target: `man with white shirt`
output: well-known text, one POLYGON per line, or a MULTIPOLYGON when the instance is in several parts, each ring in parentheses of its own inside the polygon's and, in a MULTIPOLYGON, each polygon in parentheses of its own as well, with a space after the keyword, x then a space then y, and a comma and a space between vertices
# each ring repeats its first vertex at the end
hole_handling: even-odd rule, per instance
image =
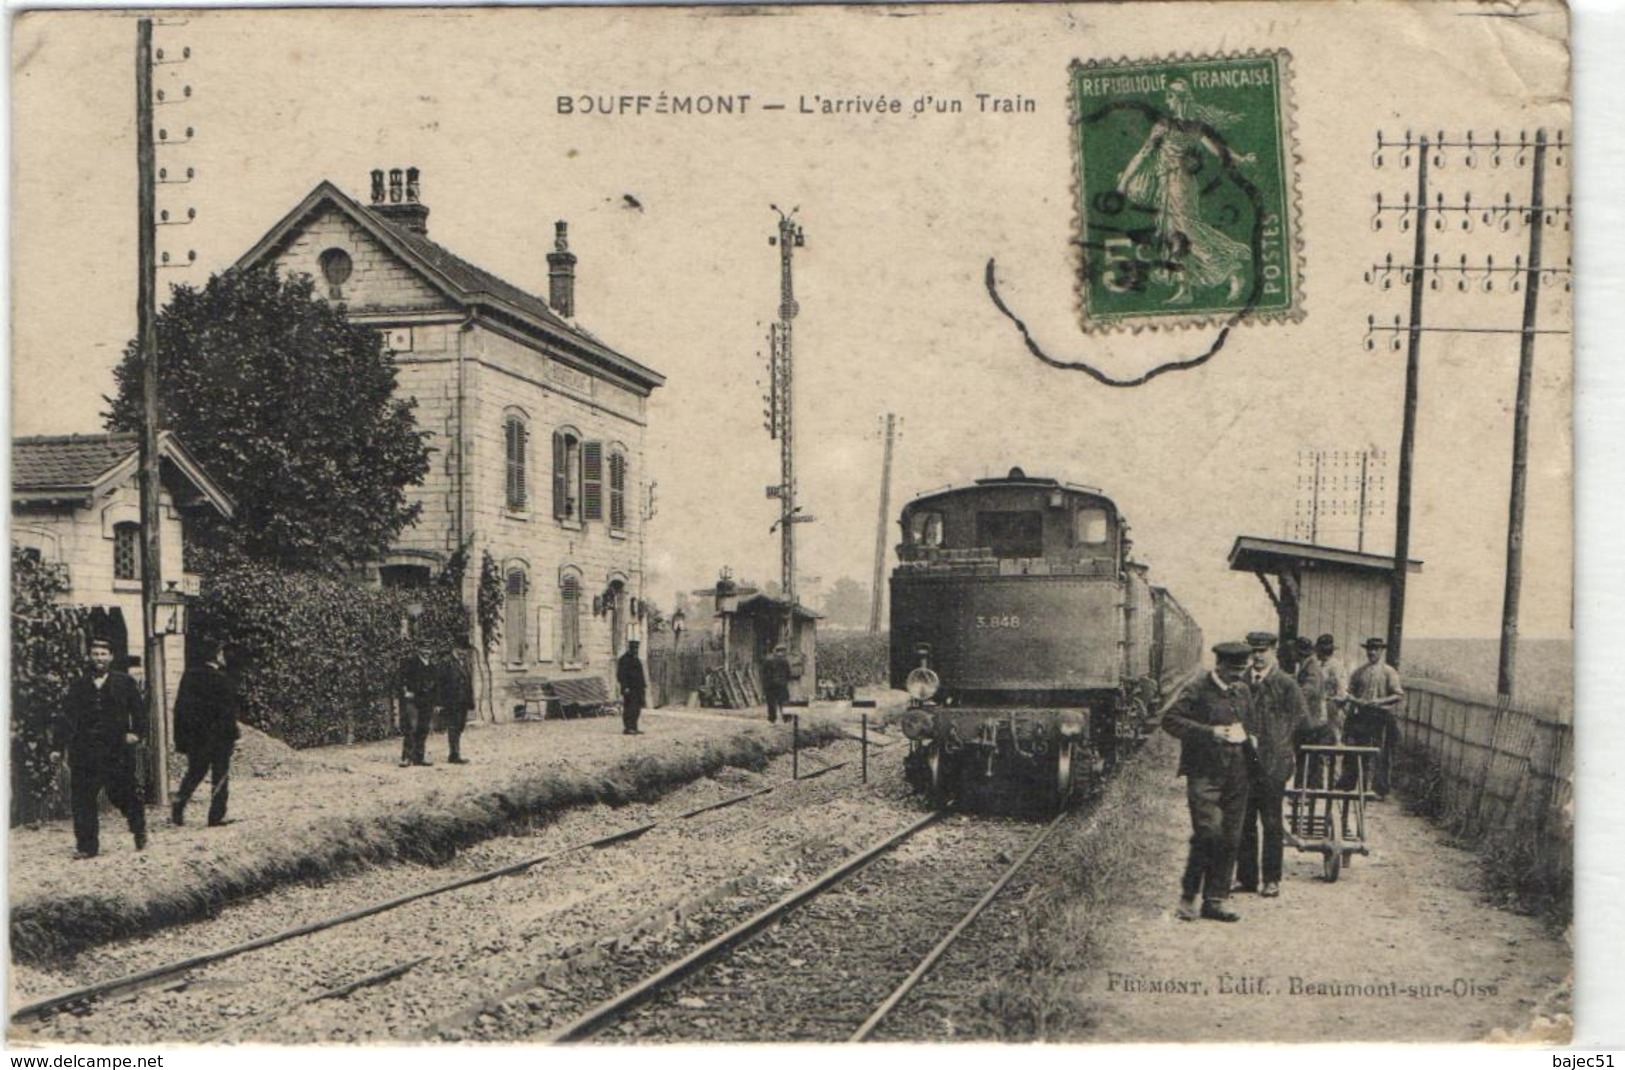
POLYGON ((1245 643, 1226 642, 1214 646, 1216 669, 1186 687, 1162 713, 1162 727, 1182 742, 1178 775, 1186 777, 1188 803, 1193 829, 1176 915, 1182 920, 1209 919, 1230 923, 1241 919, 1227 904, 1241 822, 1250 786, 1244 745, 1248 739, 1245 725, 1250 701, 1247 686, 1240 682, 1250 653, 1245 643))
POLYGON ((52 756, 53 763, 66 751, 71 782, 70 794, 76 845, 75 859, 95 857, 99 852, 99 796, 103 790, 126 819, 138 851, 147 846, 144 804, 136 774, 136 749, 146 734, 146 709, 139 689, 130 675, 111 670, 113 656, 110 642, 102 637, 91 640, 88 671, 70 684, 55 729, 52 756))

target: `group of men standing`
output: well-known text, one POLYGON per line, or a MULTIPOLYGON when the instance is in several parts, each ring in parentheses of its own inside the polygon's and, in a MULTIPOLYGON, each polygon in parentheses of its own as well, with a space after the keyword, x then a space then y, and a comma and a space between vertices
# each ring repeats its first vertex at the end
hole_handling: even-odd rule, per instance
POLYGON ((462 640, 455 649, 437 652, 430 643, 420 642, 414 652, 401 659, 397 676, 402 746, 399 767, 432 766, 426 755, 427 738, 437 717, 445 727, 448 739, 448 763, 468 764, 460 751, 461 738, 474 704, 472 676, 468 661, 466 640, 462 640))
MULTIPOLYGON (((1246 892, 1272 898, 1280 895, 1284 856, 1283 807, 1287 785, 1297 774, 1299 750, 1306 745, 1346 743, 1391 748, 1395 731, 1391 712, 1404 696, 1397 671, 1381 659, 1387 643, 1374 637, 1364 644, 1369 662, 1347 678, 1335 657, 1335 640, 1329 635, 1296 641, 1297 666, 1291 674, 1278 663, 1274 633, 1250 632, 1245 642, 1225 642, 1214 646, 1215 669, 1187 686, 1163 712, 1162 726, 1182 742, 1178 774, 1185 777, 1193 831, 1176 915, 1184 920, 1239 921, 1240 915, 1227 904, 1232 891, 1246 892)), ((1389 791, 1386 760, 1377 761, 1374 789, 1379 800, 1389 791)), ((1314 788, 1322 774, 1319 761, 1308 761, 1304 766, 1314 788)), ((1346 769, 1338 787, 1353 788, 1353 770, 1346 769)))

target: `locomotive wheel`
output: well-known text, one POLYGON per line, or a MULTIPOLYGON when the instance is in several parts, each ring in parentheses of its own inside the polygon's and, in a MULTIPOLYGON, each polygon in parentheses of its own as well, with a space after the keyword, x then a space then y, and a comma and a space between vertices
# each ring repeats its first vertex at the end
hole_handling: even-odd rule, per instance
POLYGON ((1069 742, 1060 745, 1057 751, 1055 780, 1053 790, 1054 808, 1058 811, 1065 807, 1070 798, 1073 787, 1073 744, 1069 742))
POLYGON ((926 759, 929 776, 929 799, 932 806, 940 808, 946 803, 946 792, 942 768, 942 747, 938 744, 932 744, 928 750, 926 759))

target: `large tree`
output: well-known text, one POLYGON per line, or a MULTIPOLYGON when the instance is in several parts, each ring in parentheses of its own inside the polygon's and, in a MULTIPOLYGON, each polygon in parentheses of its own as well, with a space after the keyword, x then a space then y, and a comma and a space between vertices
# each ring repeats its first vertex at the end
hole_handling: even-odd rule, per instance
MULTIPOLYGON (((303 568, 335 568, 378 557, 416 517, 420 508, 407 500, 406 489, 421 482, 429 468, 427 433, 416 428, 413 400, 395 397, 396 368, 376 329, 349 323, 343 308, 317 299, 309 276, 281 279, 272 268, 213 275, 202 289, 178 285, 158 318, 160 428, 174 431, 238 504, 235 521, 205 530, 205 540, 268 562, 303 568)), ((105 418, 112 431, 141 428, 143 355, 132 341, 115 373, 118 391, 105 418)))

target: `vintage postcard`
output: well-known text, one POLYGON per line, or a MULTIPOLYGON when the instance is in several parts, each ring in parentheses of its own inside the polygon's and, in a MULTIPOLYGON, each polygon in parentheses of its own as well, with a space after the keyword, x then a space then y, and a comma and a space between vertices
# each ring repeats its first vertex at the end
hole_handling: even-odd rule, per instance
POLYGON ((34 10, 11 15, 11 723, 7 1041, 12 1047, 275 1045, 346 1059, 349 1045, 457 1045, 529 1060, 519 1046, 883 1042, 1566 1044, 1588 1025, 1573 971, 1576 795, 1574 686, 1574 161, 1569 12, 1559 0, 34 10))

